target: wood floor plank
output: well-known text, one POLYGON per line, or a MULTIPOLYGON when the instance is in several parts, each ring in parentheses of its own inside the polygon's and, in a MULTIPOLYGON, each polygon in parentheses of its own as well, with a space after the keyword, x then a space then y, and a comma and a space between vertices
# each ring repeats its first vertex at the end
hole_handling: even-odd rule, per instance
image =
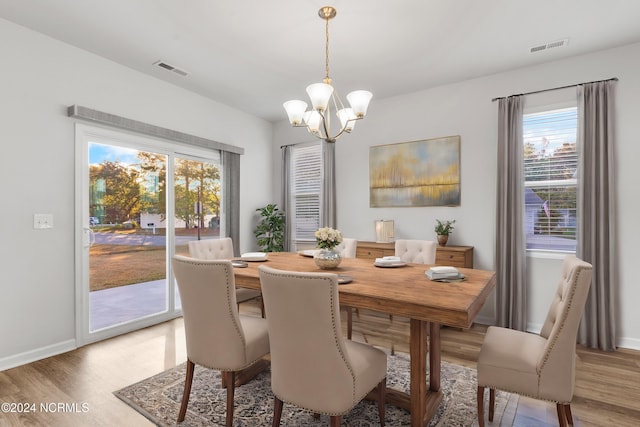
MULTIPOLYGON (((12 369, 0 372, 0 402, 88 404, 88 411, 72 412, 73 406, 54 413, 35 412, 19 414, 13 413, 0 413, 0 427, 33 426, 101 426, 126 425, 144 426, 152 424, 113 395, 114 391, 175 366, 186 360, 183 319, 176 319, 165 323, 91 345, 60 355, 12 369)), ((640 418, 639 388, 640 380, 640 352, 625 349, 614 352, 602 352, 577 346, 578 360, 576 366, 576 389, 572 410, 577 427, 605 426, 636 427, 640 418)), ((358 309, 353 318, 354 339, 408 353, 409 331, 409 320, 395 316, 391 322, 387 314, 358 309)), ((443 328, 441 332, 443 360, 474 368, 487 327, 475 324, 471 329, 443 328)), ((513 426, 557 426, 555 404, 521 397, 513 426)), ((258 302, 241 304, 242 313, 260 316, 260 306, 258 302)))

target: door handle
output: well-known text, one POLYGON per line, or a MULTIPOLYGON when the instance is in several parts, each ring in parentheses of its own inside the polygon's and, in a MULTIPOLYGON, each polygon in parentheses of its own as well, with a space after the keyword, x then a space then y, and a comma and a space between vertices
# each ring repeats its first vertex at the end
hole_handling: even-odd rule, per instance
POLYGON ((87 248, 92 246, 95 242, 95 234, 91 228, 87 227, 83 227, 84 235, 84 247, 87 248))

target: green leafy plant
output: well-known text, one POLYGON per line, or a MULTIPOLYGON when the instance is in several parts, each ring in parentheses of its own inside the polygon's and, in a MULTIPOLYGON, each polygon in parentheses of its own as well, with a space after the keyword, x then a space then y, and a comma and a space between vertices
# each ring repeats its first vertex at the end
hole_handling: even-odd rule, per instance
POLYGON ((454 226, 452 225, 456 222, 455 220, 449 221, 451 220, 446 220, 442 221, 438 219, 436 219, 437 224, 436 225, 434 229, 437 235, 449 235, 453 232, 454 226))
POLYGON ((284 251, 285 214, 277 208, 277 204, 268 204, 266 207, 256 209, 260 214, 262 218, 254 231, 257 240, 257 244, 262 251, 267 252, 280 252, 284 251))

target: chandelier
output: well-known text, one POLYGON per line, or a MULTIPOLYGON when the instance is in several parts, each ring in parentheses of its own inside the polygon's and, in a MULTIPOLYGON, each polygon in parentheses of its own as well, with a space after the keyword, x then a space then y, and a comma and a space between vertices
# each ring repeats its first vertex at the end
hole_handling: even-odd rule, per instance
POLYGON ((329 75, 329 20, 336 16, 336 9, 329 6, 324 6, 318 12, 319 17, 325 20, 325 76, 322 83, 316 83, 309 85, 306 89, 313 107, 307 111, 307 103, 300 100, 290 100, 283 104, 291 124, 295 127, 306 127, 310 133, 329 142, 334 142, 345 132, 350 133, 354 128, 356 121, 362 119, 366 114, 369 103, 372 97, 372 93, 365 90, 357 90, 349 93, 346 97, 351 107, 345 107, 337 92, 332 85, 332 81, 329 75), (331 129, 331 119, 330 115, 333 108, 340 123, 340 129, 332 136, 331 129))

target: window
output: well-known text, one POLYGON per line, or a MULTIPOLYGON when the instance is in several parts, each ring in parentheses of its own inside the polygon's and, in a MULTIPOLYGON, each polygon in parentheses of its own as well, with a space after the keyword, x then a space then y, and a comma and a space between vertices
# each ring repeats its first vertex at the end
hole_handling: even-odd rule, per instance
POLYGON ((296 244, 315 241, 314 233, 319 228, 320 216, 320 198, 322 179, 321 145, 317 143, 310 145, 296 145, 291 148, 290 187, 290 205, 295 215, 289 216, 292 220, 292 241, 296 244))
POLYGON ((523 118, 524 168, 525 190, 525 217, 526 245, 527 249, 576 252, 576 201, 578 156, 576 148, 577 118, 577 107, 571 107, 527 114, 523 118))

